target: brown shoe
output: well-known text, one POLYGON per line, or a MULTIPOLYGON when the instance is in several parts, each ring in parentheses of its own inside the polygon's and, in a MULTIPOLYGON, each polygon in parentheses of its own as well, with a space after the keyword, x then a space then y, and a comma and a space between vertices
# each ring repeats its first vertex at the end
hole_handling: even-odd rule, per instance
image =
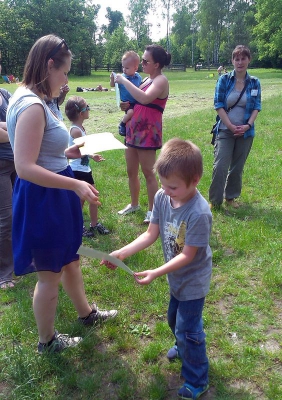
POLYGON ((236 209, 237 209, 241 206, 233 199, 225 199, 227 205, 236 209))

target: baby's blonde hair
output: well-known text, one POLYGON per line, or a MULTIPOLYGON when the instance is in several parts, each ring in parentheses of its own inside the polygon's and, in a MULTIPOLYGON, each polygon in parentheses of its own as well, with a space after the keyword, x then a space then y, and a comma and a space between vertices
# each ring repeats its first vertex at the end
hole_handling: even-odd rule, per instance
POLYGON ((138 67, 140 63, 140 58, 138 54, 136 52, 132 51, 128 51, 124 53, 122 57, 122 61, 127 59, 131 58, 133 63, 134 63, 137 68, 138 68, 138 67))

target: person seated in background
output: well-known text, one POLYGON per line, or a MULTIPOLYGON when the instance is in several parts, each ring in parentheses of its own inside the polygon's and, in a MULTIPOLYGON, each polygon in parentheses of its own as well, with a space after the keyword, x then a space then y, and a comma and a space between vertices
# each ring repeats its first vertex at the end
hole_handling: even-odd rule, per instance
POLYGON ((16 83, 16 77, 15 79, 14 75, 9 75, 8 78, 11 84, 12 83, 16 83))
POLYGON ((95 91, 108 91, 108 89, 103 87, 102 85, 98 85, 95 89, 92 90, 95 91))
POLYGON ((2 77, 5 83, 11 84, 9 83, 11 83, 8 77, 9 76, 3 75, 2 77))

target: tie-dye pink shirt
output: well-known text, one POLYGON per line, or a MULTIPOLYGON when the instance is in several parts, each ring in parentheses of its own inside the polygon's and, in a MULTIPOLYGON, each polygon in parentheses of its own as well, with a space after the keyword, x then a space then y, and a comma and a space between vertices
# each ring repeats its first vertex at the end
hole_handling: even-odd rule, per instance
MULTIPOLYGON (((137 103, 134 107, 134 112, 131 120, 127 123, 126 130, 126 135, 125 142, 126 146, 145 149, 152 150, 156 150, 162 148, 162 113, 166 105, 168 97, 162 99, 157 98, 149 104, 145 105, 137 103)), ((145 92, 152 83, 151 81, 150 83, 142 88, 145 92)))

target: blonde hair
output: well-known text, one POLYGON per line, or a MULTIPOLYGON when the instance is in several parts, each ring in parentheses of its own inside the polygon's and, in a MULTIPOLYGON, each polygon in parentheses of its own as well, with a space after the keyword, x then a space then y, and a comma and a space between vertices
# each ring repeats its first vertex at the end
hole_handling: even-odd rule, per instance
POLYGON ((136 52, 132 51, 128 51, 124 53, 122 57, 122 61, 125 60, 129 59, 131 58, 133 63, 134 63, 137 68, 138 68, 138 67, 140 63, 140 58, 138 54, 136 52))
POLYGON ((201 178, 203 173, 203 164, 201 151, 197 146, 190 141, 177 138, 174 138, 165 143, 154 166, 154 171, 160 175, 161 177, 168 178, 172 175, 176 175, 180 178, 189 186, 195 178, 201 178))

